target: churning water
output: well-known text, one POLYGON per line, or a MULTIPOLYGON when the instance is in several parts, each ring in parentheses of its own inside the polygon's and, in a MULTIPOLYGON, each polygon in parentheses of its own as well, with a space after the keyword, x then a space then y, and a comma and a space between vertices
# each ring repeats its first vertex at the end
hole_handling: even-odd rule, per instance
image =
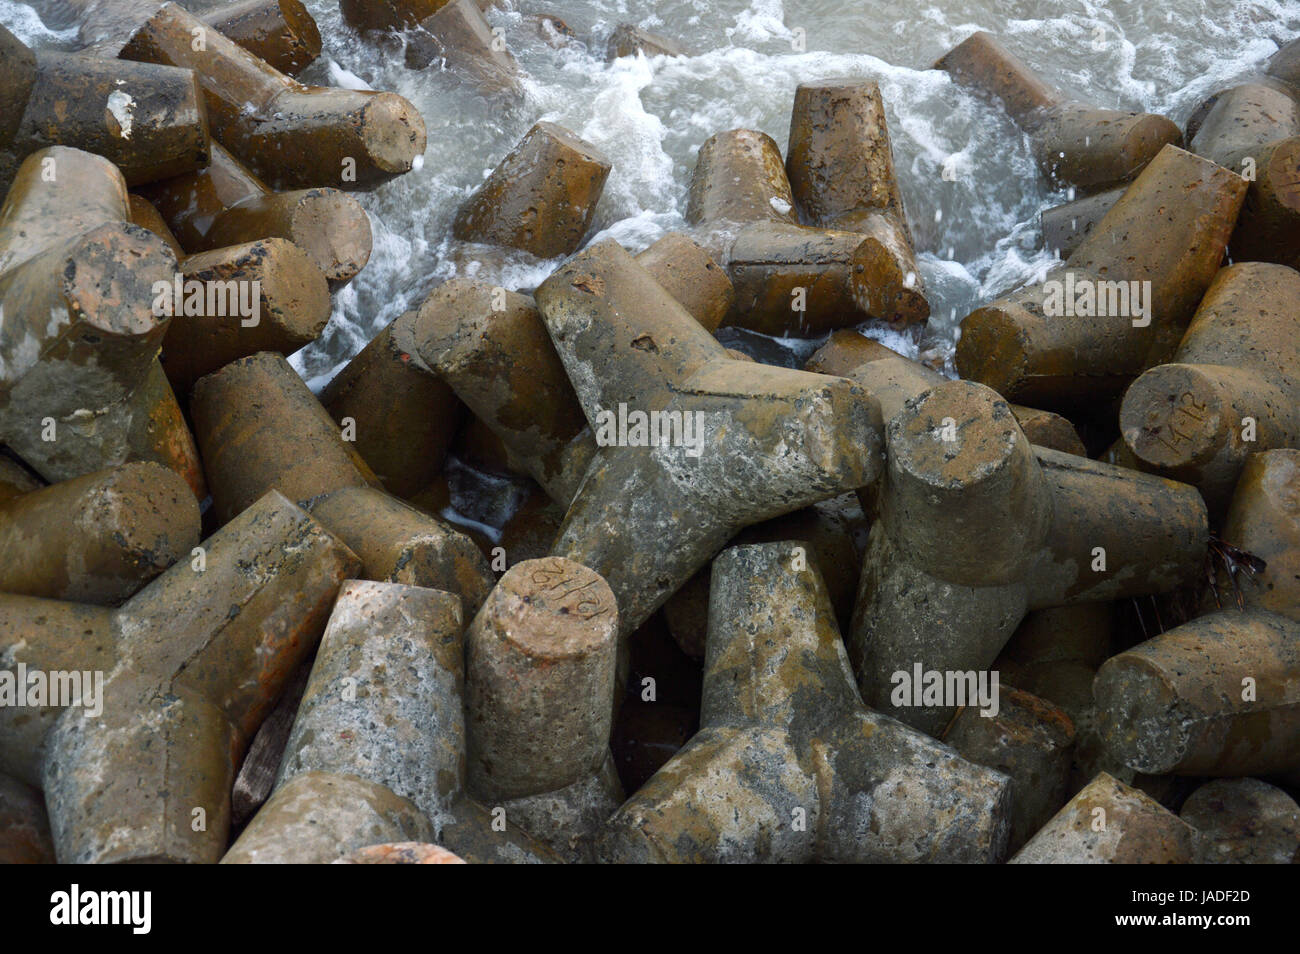
MULTIPOLYGON (((996 106, 982 102, 927 65, 978 28, 996 34, 1048 82, 1097 105, 1165 113, 1181 124, 1200 99, 1251 71, 1300 30, 1300 0, 1111 0, 950 0, 910 3, 839 0, 506 0, 486 13, 528 75, 526 99, 515 107, 491 105, 435 68, 408 71, 400 55, 361 38, 343 23, 335 0, 306 0, 324 37, 324 54, 301 78, 306 82, 390 89, 414 101, 426 120, 429 144, 420 168, 360 198, 371 216, 376 245, 367 269, 334 299, 333 317, 322 339, 294 357, 294 364, 317 389, 379 329, 453 275, 471 273, 513 289, 532 289, 555 265, 519 254, 478 261, 457 251, 448 234, 455 209, 536 120, 563 124, 604 151, 614 165, 596 215, 595 230, 635 252, 684 223, 687 190, 697 148, 714 132, 737 127, 760 128, 785 148, 793 92, 799 82, 837 76, 865 76, 879 81, 887 110, 895 161, 934 315, 927 331, 904 336, 867 324, 863 331, 915 356, 919 348, 949 354, 958 323, 972 306, 1041 272, 1049 258, 1039 250, 1038 212, 1071 196, 1047 189, 1037 176, 1026 139, 996 106), (695 55, 684 58, 625 59, 605 64, 605 38, 625 21, 675 39, 695 55), (565 40, 544 23, 541 14, 560 17, 577 37, 565 40)), ((77 36, 38 2, 49 26, 26 5, 0 0, 0 19, 34 45, 70 47, 77 36)))

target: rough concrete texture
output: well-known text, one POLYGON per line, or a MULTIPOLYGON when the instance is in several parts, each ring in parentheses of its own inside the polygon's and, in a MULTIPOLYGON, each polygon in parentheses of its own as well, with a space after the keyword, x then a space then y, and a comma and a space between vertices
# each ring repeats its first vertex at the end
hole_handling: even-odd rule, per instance
MULTIPOLYGON (((802 510, 746 527, 729 542, 728 546, 790 540, 803 543, 806 561, 818 568, 826 585, 837 620, 846 628, 851 618, 861 565, 856 536, 862 533, 865 542, 865 519, 852 494, 817 503, 802 510)), ((706 566, 694 574, 664 605, 664 619, 679 648, 689 656, 700 660, 704 657, 708 620, 711 566, 706 566)))
POLYGON ((589 423, 601 438, 602 409, 618 415, 619 409, 679 413, 682 431, 659 441, 601 448, 567 514, 553 552, 587 565, 604 577, 616 596, 624 634, 634 630, 740 529, 872 482, 879 472, 880 422, 877 402, 845 380, 735 360, 616 243, 604 240, 569 260, 538 288, 535 298, 589 423), (695 430, 694 451, 686 439, 687 425, 695 430))
POLYGON ((1257 778, 1215 780, 1200 787, 1185 800, 1179 816, 1199 832, 1197 862, 1207 864, 1291 864, 1300 859, 1300 806, 1282 790, 1257 778))
POLYGON ((154 204, 135 192, 128 195, 129 218, 132 223, 148 230, 164 240, 178 262, 185 258, 185 252, 154 204))
POLYGON ((611 167, 610 162, 593 146, 562 127, 542 121, 533 127, 459 210, 451 227, 454 237, 467 241, 518 248, 545 259, 575 252, 590 227, 598 201, 611 167))
POLYGON ((484 804, 503 804, 538 839, 573 861, 587 856, 597 828, 622 800, 623 794, 609 757, 618 647, 618 610, 608 585, 593 571, 569 560, 551 557, 514 564, 501 579, 465 634, 469 790, 484 804))
POLYGON ((356 30, 367 32, 380 32, 395 29, 404 29, 414 26, 446 5, 447 0, 340 0, 339 8, 345 21, 356 30))
POLYGON ((908 401, 887 427, 888 462, 880 494, 881 519, 871 530, 848 646, 865 701, 933 734, 941 731, 953 714, 953 702, 898 708, 890 693, 896 674, 914 670, 951 672, 986 671, 1028 610, 1169 591, 1194 579, 1201 570, 1209 534, 1205 508, 1195 488, 1028 444, 1007 404, 987 388, 969 381, 944 382, 908 401))
POLYGON ((408 34, 406 49, 406 66, 411 69, 423 69, 434 64, 481 94, 509 101, 517 101, 523 97, 522 79, 524 74, 512 54, 500 45, 475 0, 450 0, 432 14, 424 18, 408 34))
POLYGON ((715 332, 733 306, 736 292, 726 272, 705 249, 682 232, 670 232, 635 256, 638 263, 644 268, 709 332, 715 332))
POLYGON ((271 238, 283 238, 303 250, 322 271, 334 289, 343 286, 367 264, 372 250, 372 233, 369 217, 356 199, 335 188, 316 188, 274 192, 219 144, 213 143, 211 162, 203 169, 142 188, 186 251, 196 253, 271 238))
POLYGON ((474 280, 458 277, 435 288, 420 307, 420 323, 430 329, 417 348, 420 359, 444 379, 481 422, 502 440, 514 458, 556 500, 567 507, 586 469, 573 466, 575 452, 590 460, 594 442, 561 361, 532 298, 474 280))
POLYGON ((1169 358, 1221 263, 1248 185, 1240 176, 1169 144, 1153 159, 1061 268, 1047 274, 1045 283, 1026 286, 973 311, 963 321, 954 361, 962 376, 991 386, 1006 398, 1057 411, 1089 406, 1118 395, 1138 373, 1169 358), (1094 295, 1093 315, 1078 313, 1086 288, 1094 295), (1140 314, 1133 297, 1134 283, 1150 314, 1140 314), (1116 281, 1130 294, 1127 309, 1116 281))
POLYGON ((325 632, 280 765, 277 788, 307 772, 362 778, 414 803, 437 829, 446 822, 447 803, 459 794, 459 781, 464 771, 464 718, 461 695, 463 680, 462 647, 463 611, 458 597, 442 591, 369 581, 351 581, 342 585, 325 632))
POLYGON ((597 574, 573 561, 553 557, 516 564, 504 575, 466 633, 470 788, 483 800, 510 798, 560 789, 597 772, 606 759, 612 715, 618 613, 611 590, 597 574))
POLYGON ((4 503, 48 485, 45 482, 14 457, 0 452, 0 503, 4 503))
POLYGON ((877 83, 869 80, 830 80, 816 83, 803 83, 796 89, 790 125, 790 139, 786 167, 793 193, 802 212, 814 224, 827 228, 860 232, 873 240, 869 253, 863 257, 863 302, 866 313, 902 326, 927 320, 930 308, 912 247, 912 239, 895 173, 884 107, 877 83))
POLYGON ((1300 273, 1281 265, 1243 262, 1220 270, 1205 295, 1170 362, 1143 373, 1127 390, 1119 413, 1123 439, 1143 468, 1197 486, 1216 515, 1226 507, 1248 455, 1281 447, 1300 447, 1300 273))
POLYGON ((729 548, 715 560, 700 732, 611 817, 600 851, 605 860, 672 862, 904 862, 973 862, 998 860, 1005 848, 1010 818, 1009 780, 1002 774, 967 761, 937 742, 861 705, 820 573, 795 559, 796 541, 729 548))
POLYGON ((0 503, 0 588, 2 592, 108 606, 122 602, 179 559, 188 559, 200 536, 198 504, 186 482, 174 472, 158 464, 142 462, 124 465, 55 484, 0 503))
POLYGON ((294 81, 172 2, 162 8, 129 39, 119 56, 123 59, 191 68, 204 94, 213 136, 276 188, 336 187, 346 189, 368 189, 410 170, 415 157, 423 154, 426 136, 424 121, 413 105, 395 93, 305 86, 294 81), (206 39, 197 50, 195 29, 206 39))
MULTIPOLYGON (((8 190, 14 171, 26 156, 51 145, 65 145, 103 156, 114 163, 131 186, 191 171, 208 163, 210 141, 205 104, 193 73, 170 66, 119 62, 76 53, 38 51, 25 102, 13 104, 18 123, 9 137, 0 136, 0 190, 8 190)), ((5 48, 18 41, 1 25, 5 48)))
POLYGON ((1231 250, 1235 259, 1274 262, 1300 269, 1300 243, 1295 239, 1297 226, 1300 221, 1300 186, 1294 174, 1300 159, 1300 137, 1291 137, 1270 143, 1258 150, 1255 156, 1255 177, 1231 241, 1231 250))
MULTIPOLYGON (((863 386, 880 403, 883 420, 887 423, 901 410, 905 402, 945 380, 944 375, 920 362, 910 359, 855 331, 846 329, 834 333, 805 363, 805 370, 845 377, 863 386)), ((1010 409, 1030 443, 1066 453, 1087 456, 1086 450, 1073 425, 1066 418, 1049 411, 1010 403, 1010 409)))
POLYGON ((1064 807, 1009 862, 1013 864, 1186 864, 1195 861, 1197 835, 1194 829, 1146 795, 1102 772, 1064 807))
POLYGON ((1243 613, 1232 609, 1206 615, 1168 631, 1108 660, 1098 672, 1093 690, 1103 739, 1110 752, 1123 763, 1142 772, 1213 776, 1256 775, 1287 772, 1300 766, 1300 622, 1262 609, 1243 613))
POLYGON ((225 522, 272 488, 303 504, 344 487, 378 486, 376 477, 300 377, 280 354, 262 353, 238 360, 199 381, 192 392, 191 409, 218 520, 225 522))
POLYGON ((331 309, 328 284, 322 271, 306 252, 283 238, 269 238, 185 257, 179 264, 184 283, 202 283, 197 293, 187 284, 182 286, 181 307, 174 310, 163 341, 162 366, 175 393, 187 397, 195 381, 237 359, 261 352, 276 352, 287 357, 318 338, 329 320, 331 309), (258 296, 253 299, 251 283, 257 282, 258 296))
POLYGON ((361 558, 364 579, 446 591, 460 597, 467 617, 477 612, 496 581, 484 555, 469 537, 446 523, 428 515, 376 489, 365 487, 346 487, 314 500, 308 510, 361 558))
POLYGON ((1054 815, 1066 796, 1075 734, 1074 725, 1066 713, 1048 701, 1002 684, 997 715, 984 716, 976 705, 968 705, 957 715, 942 740, 969 761, 1001 771, 1010 778, 1012 811, 1008 845, 1008 852, 1015 852, 1054 815))
POLYGON ((994 37, 980 30, 936 61, 935 68, 947 71, 955 83, 976 88, 1000 102, 1013 120, 1029 134, 1040 171, 1056 185, 1072 185, 1087 192, 1100 190, 1131 180, 1167 145, 1182 142, 1181 130, 1168 118, 1160 115, 1103 109, 1067 100, 1061 92, 1048 86, 994 37))
POLYGON ((324 863, 375 843, 406 840, 435 841, 471 861, 557 861, 557 857, 507 817, 508 808, 478 806, 465 796, 465 730, 462 634, 464 619, 459 599, 450 593, 396 584, 359 581, 346 584, 340 591, 280 764, 275 790, 227 854, 223 863, 280 862, 324 863))
POLYGON ((771 221, 794 225, 798 223, 793 195, 778 146, 768 135, 754 130, 737 129, 715 134, 704 142, 699 149, 690 187, 686 221, 691 224, 718 227, 771 221))
POLYGON ((44 789, 58 860, 63 863, 146 861, 215 862, 225 850, 229 825, 230 789, 238 759, 291 672, 316 643, 340 583, 359 569, 355 556, 282 495, 270 493, 204 544, 203 562, 179 562, 117 610, 15 596, 0 597, 0 663, 8 670, 75 670, 101 674, 77 699, 58 698, 35 710, 0 708, 0 757, 5 770, 44 789))
POLYGON ((871 264, 879 254, 880 242, 859 232, 813 228, 779 222, 756 222, 740 229, 727 254, 727 267, 735 292, 735 303, 727 324, 778 337, 817 337, 829 331, 862 322, 872 313, 869 286, 871 264))
POLYGON ((278 788, 220 860, 221 864, 321 864, 348 857, 352 853, 376 843, 400 841, 432 841, 433 825, 412 802, 395 794, 381 784, 350 775, 305 772, 278 788))
POLYGON ((6 318, 0 352, 0 439, 47 480, 58 481, 139 459, 166 465, 186 478, 199 500, 206 494, 192 437, 155 358, 168 322, 153 310, 155 282, 171 282, 177 262, 162 240, 132 223, 122 174, 107 160, 72 148, 55 146, 31 154, 23 163, 0 211, 0 312, 6 318))
POLYGON ((389 492, 402 497, 413 495, 428 486, 442 470, 444 457, 463 416, 462 406, 447 383, 437 377, 418 355, 438 329, 429 309, 403 313, 383 329, 339 371, 321 393, 321 403, 340 426, 350 418, 356 429, 356 449, 389 492))
MULTIPOLYGON (((567 509, 596 451, 596 442, 537 306, 532 298, 472 279, 456 278, 435 288, 420 307, 416 325, 424 331, 417 346, 419 359, 446 381, 482 424, 500 439, 512 461, 534 478, 555 501, 567 509)), ((709 332, 716 329, 735 297, 730 281, 705 250, 679 233, 671 233, 636 257, 637 263, 709 332)))
POLYGON ((1276 141, 1300 135, 1300 103, 1296 102, 1294 91, 1264 83, 1245 83, 1217 93, 1211 107, 1201 119, 1194 135, 1189 140, 1189 150, 1239 174, 1243 171, 1242 159, 1258 156, 1259 150, 1276 141))

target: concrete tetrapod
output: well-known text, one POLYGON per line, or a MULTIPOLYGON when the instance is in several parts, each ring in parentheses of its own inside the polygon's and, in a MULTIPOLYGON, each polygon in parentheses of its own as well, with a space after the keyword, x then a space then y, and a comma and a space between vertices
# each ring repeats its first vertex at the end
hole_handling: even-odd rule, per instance
POLYGON ((1170 591, 1196 578, 1203 566, 1208 540, 1207 511, 1197 492, 1189 486, 1028 444, 1007 404, 988 388, 969 381, 949 381, 907 401, 887 427, 888 462, 879 494, 881 517, 870 532, 848 646, 866 703, 937 735, 1008 640, 1028 610, 1170 591))
POLYGON ((497 36, 483 15, 476 0, 449 0, 433 13, 425 17, 407 34, 406 64, 409 69, 424 69, 436 61, 456 78, 467 82, 482 94, 516 100, 523 95, 522 71, 512 54, 498 42, 497 36))
POLYGON ((866 274, 863 284, 867 313, 900 326, 925 321, 930 311, 921 274, 917 268, 911 234, 896 177, 884 108, 877 82, 866 80, 833 80, 800 84, 795 93, 786 167, 795 201, 813 225, 860 233, 876 239, 863 263, 866 274))
POLYGON ((175 3, 167 3, 130 38, 119 56, 124 59, 191 68, 204 92, 213 136, 267 181, 280 188, 334 186, 345 189, 369 189, 408 171, 426 146, 425 123, 413 104, 390 92, 305 86, 284 75, 175 3))
MULTIPOLYGON (((422 361, 451 386, 479 420, 506 445, 511 456, 561 505, 567 508, 594 455, 596 443, 533 299, 474 279, 457 278, 435 288, 421 305, 416 325, 430 330, 417 345, 422 361)), ((705 250, 680 233, 670 233, 635 257, 637 262, 709 332, 715 330, 735 299, 731 282, 705 250)))
POLYGON ((118 167, 129 185, 158 180, 197 169, 207 163, 210 143, 206 109, 193 72, 168 66, 122 62, 74 53, 29 50, 0 24, 0 59, 7 61, 3 69, 6 91, 0 123, 0 191, 7 191, 18 166, 27 155, 51 145, 65 145, 106 157, 118 167))
POLYGON ((64 481, 0 502, 0 592, 111 606, 126 599, 178 560, 190 557, 192 548, 199 542, 199 507, 189 487, 177 473, 155 463, 136 462, 64 481))
POLYGON ((600 448, 567 514, 553 552, 589 566, 605 578, 616 596, 623 634, 632 632, 741 528, 868 484, 880 473, 879 405, 859 388, 844 380, 736 360, 616 243, 604 240, 570 259, 537 289, 535 299, 600 448), (624 426, 634 410, 645 416, 640 428, 624 426), (646 422, 659 425, 651 435, 646 422))
POLYGON ((562 127, 544 121, 535 125, 457 212, 451 231, 457 239, 520 249, 545 259, 576 252, 589 228, 612 164, 593 146, 562 127))
POLYGON ((357 558, 310 517, 279 494, 270 493, 205 542, 202 560, 178 563, 117 610, 17 596, 0 595, 0 663, 8 673, 95 676, 93 688, 43 699, 32 708, 0 705, 0 761, 4 770, 43 788, 60 863, 148 861, 215 862, 226 848, 231 788, 238 759, 290 673, 315 645, 341 582, 359 569, 357 558))
POLYGON ((1009 780, 1000 772, 970 763, 945 746, 861 705, 820 574, 793 558, 794 542, 732 547, 715 559, 700 732, 611 817, 599 852, 604 860, 620 862, 995 862, 1006 846, 1010 807, 1009 780))
POLYGON ((600 826, 624 799, 610 755, 618 641, 618 611, 608 586, 596 573, 572 561, 550 557, 518 563, 506 572, 470 626, 465 637, 469 790, 483 805, 502 805, 506 815, 569 861, 591 860, 592 844, 600 826))
POLYGON ((355 198, 332 187, 274 192, 218 143, 212 145, 212 160, 204 169, 143 188, 142 193, 154 204, 179 243, 191 254, 271 238, 284 238, 306 252, 336 289, 345 284, 365 266, 371 254, 373 238, 369 217, 355 198))
POLYGON ((0 347, 0 439, 48 481, 63 480, 134 460, 157 461, 182 475, 200 500, 207 495, 193 440, 157 359, 168 320, 154 309, 158 286, 172 285, 177 261, 161 239, 130 222, 126 188, 120 172, 107 160, 69 147, 53 146, 26 158, 0 211, 0 311, 5 319, 0 347))
POLYGON ((403 313, 387 325, 333 377, 321 394, 321 403, 340 426, 350 419, 355 430, 355 447, 390 493, 407 498, 428 487, 442 470, 445 456, 463 417, 463 409, 450 387, 425 364, 419 354, 436 331, 431 310, 423 308, 403 313))
POLYGON ((553 860, 549 853, 516 829, 497 832, 484 809, 464 803, 465 751, 464 675, 462 651, 463 616, 458 598, 443 591, 358 580, 342 588, 324 637, 280 767, 275 791, 223 859, 223 863, 326 863, 373 844, 395 841, 435 841, 471 861, 497 860, 496 852, 512 853, 531 860, 553 860), (456 834, 465 827, 489 843, 488 851, 456 834))
POLYGON ((1300 451, 1272 450, 1249 458, 1229 508, 1225 531, 1233 534, 1231 542, 1269 561, 1257 587, 1241 584, 1242 612, 1234 607, 1198 617, 1109 659, 1099 670, 1093 687, 1102 737, 1109 751, 1124 764, 1143 772, 1214 776, 1285 774, 1300 768, 1300 580, 1294 569, 1300 561, 1300 517, 1295 502, 1300 491, 1300 451))
POLYGON ((270 489, 277 489, 309 510, 361 558, 363 578, 442 588, 458 595, 470 609, 477 608, 495 580, 484 558, 464 535, 377 489, 377 480, 291 366, 280 355, 260 354, 238 361, 200 380, 194 391, 191 408, 213 488, 213 503, 217 519, 224 521, 270 489))
POLYGON ((1195 859, 1197 835, 1194 829, 1144 793, 1125 785, 1106 773, 1101 773, 1057 813, 1008 863, 1015 864, 1079 864, 1192 863, 1195 859))
POLYGON ((1189 149, 1247 178, 1250 183, 1246 201, 1229 244, 1233 260, 1274 262, 1300 268, 1300 245, 1294 234, 1300 219, 1300 197, 1295 172, 1300 152, 1300 91, 1289 68, 1285 80, 1272 75, 1273 60, 1267 73, 1249 78, 1247 82, 1217 93, 1200 106, 1188 122, 1189 149))
POLYGON ((328 283, 322 271, 306 252, 283 238, 269 238, 183 257, 179 263, 181 282, 179 295, 169 288, 167 296, 171 317, 163 342, 161 363, 174 392, 186 398, 197 380, 235 360, 266 350, 289 356, 319 337, 329 320, 331 309, 328 283))
POLYGON ((1061 268, 1049 273, 1043 282, 1026 286, 971 312, 963 319, 954 362, 962 376, 991 386, 1008 399, 1052 410, 1088 407, 1118 395, 1138 373, 1169 358, 1220 265, 1248 184, 1238 175, 1169 144, 1147 166, 1061 268))
POLYGON ((1276 448, 1300 446, 1300 273, 1283 265, 1241 262, 1219 270, 1170 362, 1146 371, 1129 386, 1120 409, 1120 425, 1124 440, 1143 468, 1197 486, 1216 515, 1226 507, 1248 455, 1276 448))
POLYGON ((999 100, 1013 120, 1029 135, 1040 171, 1056 184, 1074 186, 1088 192, 1101 190, 1132 179, 1167 145, 1181 143, 1181 130, 1166 116, 1099 108, 1068 100, 1061 92, 1048 86, 994 37, 979 30, 935 62, 935 68, 947 71, 958 85, 974 87, 999 100))

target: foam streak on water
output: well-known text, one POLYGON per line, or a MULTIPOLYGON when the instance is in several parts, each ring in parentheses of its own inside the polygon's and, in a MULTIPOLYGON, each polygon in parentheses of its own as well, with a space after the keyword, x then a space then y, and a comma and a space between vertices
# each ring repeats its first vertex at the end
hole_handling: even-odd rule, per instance
MULTIPOLYGON (((1038 248, 1037 212, 1068 197, 1048 191, 1038 179, 1025 139, 998 109, 953 86, 945 74, 924 68, 976 28, 994 32, 1049 82, 1098 105, 1163 112, 1181 123, 1204 96, 1257 68, 1283 42, 1300 32, 1300 0, 1105 0, 953 0, 907 4, 849 0, 506 0, 487 14, 529 75, 527 102, 504 110, 431 70, 407 71, 400 55, 359 37, 343 24, 335 0, 306 0, 325 38, 325 54, 304 76, 305 81, 394 90, 411 99, 425 116, 430 142, 420 169, 361 198, 372 218, 376 245, 369 267, 335 298, 333 319, 322 339, 293 358, 300 371, 317 389, 384 324, 421 301, 434 284, 468 272, 511 288, 532 289, 555 265, 521 256, 477 256, 447 239, 456 207, 537 119, 562 123, 602 149, 615 163, 597 214, 596 231, 637 251, 683 223, 689 177, 699 145, 716 131, 741 126, 762 129, 785 148, 792 94, 798 82, 843 75, 871 77, 881 82, 901 186, 933 305, 930 337, 950 347, 956 324, 974 305, 1041 272, 1048 260, 1038 248), (604 62, 605 39, 621 21, 633 23, 680 41, 694 56, 604 62), (580 39, 558 46, 536 15, 558 14, 580 39), (943 181, 942 166, 954 155, 957 181, 943 181)), ((27 7, 0 0, 0 19, 35 45, 67 45, 69 34, 44 28, 27 7)), ((871 331, 894 347, 915 349, 916 337, 871 331)))

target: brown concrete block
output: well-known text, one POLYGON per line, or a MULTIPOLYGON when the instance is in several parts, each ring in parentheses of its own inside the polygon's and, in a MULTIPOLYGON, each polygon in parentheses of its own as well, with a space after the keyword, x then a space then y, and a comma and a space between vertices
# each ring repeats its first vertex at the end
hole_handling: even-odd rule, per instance
POLYGON ((574 253, 590 228, 596 207, 610 169, 610 162, 593 146, 552 122, 537 123, 457 212, 452 228, 453 236, 462 240, 521 249, 544 259, 574 253))
POLYGON ((635 629, 740 529, 872 482, 878 466, 879 411, 875 401, 845 380, 735 360, 615 242, 600 242, 571 259, 538 288, 535 298, 588 420, 601 447, 565 519, 553 552, 594 568, 608 581, 617 599, 625 633, 635 629), (682 428, 658 439, 618 441, 613 419, 630 410, 678 413, 682 428), (686 440, 687 425, 695 426, 699 439, 686 440))
POLYGON ((322 49, 321 37, 316 23, 301 0, 237 0, 223 5, 203 16, 204 20, 234 42, 282 73, 295 76, 317 59, 322 49))
POLYGON ((423 155, 426 137, 423 119, 411 103, 394 93, 304 86, 270 66, 173 2, 159 10, 128 40, 120 56, 124 59, 191 68, 204 94, 213 136, 264 179, 281 188, 338 187, 348 189, 369 189, 410 170, 416 156, 423 155))
POLYGON ((1060 269, 1049 273, 1044 283, 1027 286, 971 312, 963 321, 955 359, 961 376, 986 384, 1010 399, 1053 410, 1086 407, 1119 395, 1136 374, 1169 358, 1220 265, 1248 185, 1240 176, 1173 146, 1167 146, 1144 170, 1060 269))
POLYGON ((1014 864, 1186 864, 1195 861, 1196 831, 1149 797, 1102 773, 1062 809, 1008 862, 1014 864))
POLYGON ((15 596, 0 597, 0 617, 4 618, 0 657, 8 671, 99 673, 92 690, 75 698, 51 698, 36 708, 0 707, 0 759, 7 770, 43 787, 59 862, 215 862, 224 851, 229 823, 230 788, 238 758, 292 671, 316 642, 341 581, 357 571, 357 559, 313 520, 278 494, 269 494, 204 544, 203 562, 179 562, 117 610, 15 596))
POLYGON ((935 68, 947 71, 958 85, 973 87, 1000 101, 1010 116, 1031 138, 1037 163, 1045 176, 1057 183, 1074 185, 1087 191, 1102 190, 1132 179, 1167 145, 1181 143, 1181 131, 1167 116, 1103 109, 1072 101, 1045 83, 991 34, 977 31, 935 63, 935 68))
POLYGON ((0 592, 111 606, 123 601, 178 560, 190 558, 192 549, 199 541, 199 509, 190 488, 177 473, 155 463, 138 462, 64 481, 0 503, 0 592))
POLYGON ((163 343, 162 366, 175 392, 187 396, 197 380, 234 361, 259 352, 275 352, 287 357, 318 338, 328 322, 331 310, 328 284, 323 273, 307 253, 283 238, 271 238, 184 257, 180 263, 181 291, 170 298, 173 311, 163 343))
POLYGON ((158 210, 183 247, 192 254, 272 238, 282 238, 301 248, 318 265, 334 288, 342 287, 368 263, 372 248, 372 233, 368 215, 354 198, 336 189, 326 188, 273 192, 227 151, 214 142, 211 163, 203 170, 146 187, 143 191, 158 210))
POLYGON ((307 503, 343 487, 378 486, 375 476, 291 366, 278 354, 261 353, 237 360, 196 383, 191 400, 192 413, 218 520, 224 523, 273 488, 293 500, 307 503))
POLYGON ((0 24, 0 45, 10 63, 5 71, 19 71, 26 76, 7 78, 6 89, 13 101, 5 103, 7 132, 0 128, 0 191, 7 190, 22 159, 34 152, 55 145, 69 146, 106 157, 118 167, 129 185, 158 180, 197 169, 207 163, 210 141, 205 104, 193 73, 170 66, 121 62, 82 54, 42 50, 33 55, 0 24))
POLYGON ((1243 262, 1221 270, 1215 277, 1171 361, 1145 372, 1129 387, 1120 410, 1120 425, 1126 444, 1144 468, 1198 486, 1213 512, 1223 512, 1248 456, 1275 448, 1300 447, 1300 343, 1297 336, 1300 301, 1300 273, 1281 265, 1243 262))
POLYGON ((872 239, 871 252, 863 262, 864 311, 899 326, 925 321, 930 313, 924 285, 916 264, 911 235, 896 178, 884 108, 877 83, 868 80, 846 79, 800 84, 795 93, 786 166, 795 199, 810 223, 826 228, 859 232, 872 239))
POLYGON ((604 860, 674 862, 973 862, 998 860, 1005 846, 1009 809, 1007 776, 964 760, 949 748, 861 706, 818 571, 796 565, 788 542, 729 548, 715 560, 700 732, 610 818, 601 851, 604 860))
POLYGON ((349 419, 355 423, 355 448, 391 493, 404 497, 417 493, 436 477, 463 416, 463 408, 452 391, 419 357, 420 350, 438 331, 430 309, 406 312, 387 325, 334 377, 321 393, 321 403, 340 426, 349 419))
POLYGON ((32 154, 23 164, 0 212, 0 307, 5 317, 5 341, 0 343, 0 438, 47 480, 58 481, 135 460, 162 462, 185 477, 200 500, 206 494, 192 439, 156 359, 167 321, 153 309, 157 285, 172 282, 176 263, 161 239, 130 223, 127 195, 121 174, 106 159, 58 145, 32 154))

